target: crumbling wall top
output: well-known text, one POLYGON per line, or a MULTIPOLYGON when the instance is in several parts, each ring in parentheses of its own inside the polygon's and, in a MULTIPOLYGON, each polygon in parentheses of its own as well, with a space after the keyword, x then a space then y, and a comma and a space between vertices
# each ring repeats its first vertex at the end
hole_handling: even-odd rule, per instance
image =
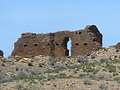
POLYGON ((26 32, 28 33, 23 33, 21 34, 22 38, 29 37, 37 36, 36 35, 36 33, 32 33, 26 32))
POLYGON ((22 35, 15 44, 15 47, 13 51, 12 56, 19 55, 24 57, 25 56, 33 56, 40 55, 51 56, 62 57, 69 56, 69 52, 71 52, 71 56, 75 56, 75 57, 79 55, 84 55, 88 53, 89 52, 90 54, 90 52, 99 48, 102 47, 102 35, 99 31, 97 27, 94 25, 89 25, 91 26, 87 26, 85 29, 74 31, 60 31, 52 33, 41 34, 31 33, 23 33, 22 35), (68 50, 67 45, 70 40, 71 40, 71 50, 72 51, 68 50))

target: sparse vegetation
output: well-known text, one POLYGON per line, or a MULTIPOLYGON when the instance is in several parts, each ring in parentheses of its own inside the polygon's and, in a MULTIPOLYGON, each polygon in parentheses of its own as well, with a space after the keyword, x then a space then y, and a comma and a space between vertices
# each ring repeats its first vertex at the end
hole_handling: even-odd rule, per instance
POLYGON ((120 76, 116 77, 113 79, 119 83, 120 83, 120 76))
MULTIPOLYGON (((0 83, 2 84, 10 82, 24 81, 25 83, 29 83, 30 86, 24 86, 21 84, 17 84, 16 87, 19 90, 33 90, 30 88, 36 88, 36 90, 39 90, 37 86, 34 85, 38 85, 37 84, 42 87, 42 86, 47 85, 44 83, 50 82, 56 80, 62 80, 66 79, 67 80, 71 79, 76 80, 82 80, 83 84, 90 87, 90 86, 94 85, 93 80, 97 82, 107 81, 110 82, 116 82, 118 85, 120 82, 120 60, 118 59, 112 60, 114 59, 109 59, 93 60, 89 61, 87 60, 84 62, 79 62, 73 63, 70 57, 69 60, 70 61, 62 62, 54 62, 54 66, 48 63, 36 63, 35 65, 34 59, 32 63, 22 64, 16 62, 15 61, 13 65, 12 63, 14 62, 4 62, 5 65, 2 65, 3 62, 0 62, 0 67, 4 70, 0 70, 0 83), (8 65, 9 67, 9 68, 7 67, 8 65)), ((101 84, 103 83, 99 84, 99 89, 102 90, 107 90, 108 88, 106 84, 101 84)), ((58 85, 54 84, 57 85, 53 87, 56 88, 60 85, 58 85)), ((46 84, 50 86, 52 84, 46 84)), ((75 84, 73 82, 73 84, 71 86, 75 84)), ((70 83, 72 83, 71 81, 70 83)), ((68 86, 70 86, 69 84, 68 86)))
POLYGON ((92 85, 92 83, 89 79, 85 79, 84 82, 85 85, 92 85))
POLYGON ((101 90, 108 90, 108 87, 105 83, 101 83, 99 87, 101 90))

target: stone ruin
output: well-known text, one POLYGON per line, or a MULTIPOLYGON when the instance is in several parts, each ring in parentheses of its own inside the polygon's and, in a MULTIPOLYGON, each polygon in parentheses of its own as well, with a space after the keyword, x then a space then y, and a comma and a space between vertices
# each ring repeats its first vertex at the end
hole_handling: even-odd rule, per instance
POLYGON ((2 50, 0 50, 0 58, 4 57, 4 54, 2 50))
POLYGON ((118 49, 120 49, 120 42, 116 44, 115 47, 118 49))
POLYGON ((102 35, 99 31, 97 27, 94 25, 89 25, 91 26, 87 26, 86 28, 82 30, 72 31, 61 31, 53 33, 42 34, 30 33, 23 33, 16 43, 15 42, 13 53, 12 51, 12 55, 13 57, 17 56, 26 57, 31 57, 41 55, 48 56, 59 57, 63 57, 70 56, 69 54, 70 52, 72 57, 76 57, 80 55, 89 55, 92 51, 99 50, 97 49, 102 48, 102 35), (69 41, 70 39, 71 41, 71 50, 70 50, 67 48, 67 44, 69 41))

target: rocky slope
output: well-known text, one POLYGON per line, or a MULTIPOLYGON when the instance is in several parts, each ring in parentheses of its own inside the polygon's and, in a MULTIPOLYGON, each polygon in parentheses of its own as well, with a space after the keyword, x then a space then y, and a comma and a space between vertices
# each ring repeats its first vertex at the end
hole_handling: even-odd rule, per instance
POLYGON ((95 52, 88 56, 79 56, 76 58, 72 58, 68 57, 64 58, 53 58, 48 56, 46 57, 40 55, 32 58, 26 58, 16 57, 16 59, 10 58, 9 60, 3 59, 1 59, 0 64, 0 90, 120 90, 120 50, 118 49, 113 48, 110 48, 106 49, 100 49, 99 51, 95 52))

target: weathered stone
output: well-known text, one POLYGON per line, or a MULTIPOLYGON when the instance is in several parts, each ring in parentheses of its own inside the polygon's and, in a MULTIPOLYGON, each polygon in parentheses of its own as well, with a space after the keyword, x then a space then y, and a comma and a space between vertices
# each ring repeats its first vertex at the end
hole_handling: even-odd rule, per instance
POLYGON ((91 53, 91 52, 96 50, 102 47, 102 35, 99 31, 95 25, 90 25, 92 26, 87 26, 84 30, 72 31, 74 32, 66 31, 61 31, 53 33, 43 34, 27 33, 23 33, 22 35, 15 44, 14 51, 13 49, 12 56, 30 57, 41 55, 47 56, 58 57, 64 57, 69 56, 69 52, 70 52, 72 57, 76 57, 80 55, 87 55, 91 53), (71 51, 68 50, 67 48, 67 44, 69 40, 73 41, 70 43, 72 44, 71 51))
POLYGON ((102 59, 108 60, 109 59, 115 60, 118 59, 119 61, 120 57, 120 53, 119 49, 117 49, 114 47, 110 48, 112 47, 108 48, 102 48, 97 51, 92 52, 90 55, 89 57, 88 55, 88 59, 91 60, 98 60, 98 61, 102 59), (94 58, 91 57, 96 57, 94 58))
POLYGON ((79 55, 88 55, 92 52, 90 51, 95 51, 100 48, 102 47, 102 35, 99 31, 95 25, 90 25, 92 26, 88 26, 83 30, 81 30, 73 32, 71 39, 72 41, 72 56, 75 57, 79 55))
POLYGON ((0 50, 0 58, 4 57, 4 54, 2 50, 0 50))
POLYGON ((116 44, 118 45, 114 46, 118 49, 120 49, 120 42, 116 44))

